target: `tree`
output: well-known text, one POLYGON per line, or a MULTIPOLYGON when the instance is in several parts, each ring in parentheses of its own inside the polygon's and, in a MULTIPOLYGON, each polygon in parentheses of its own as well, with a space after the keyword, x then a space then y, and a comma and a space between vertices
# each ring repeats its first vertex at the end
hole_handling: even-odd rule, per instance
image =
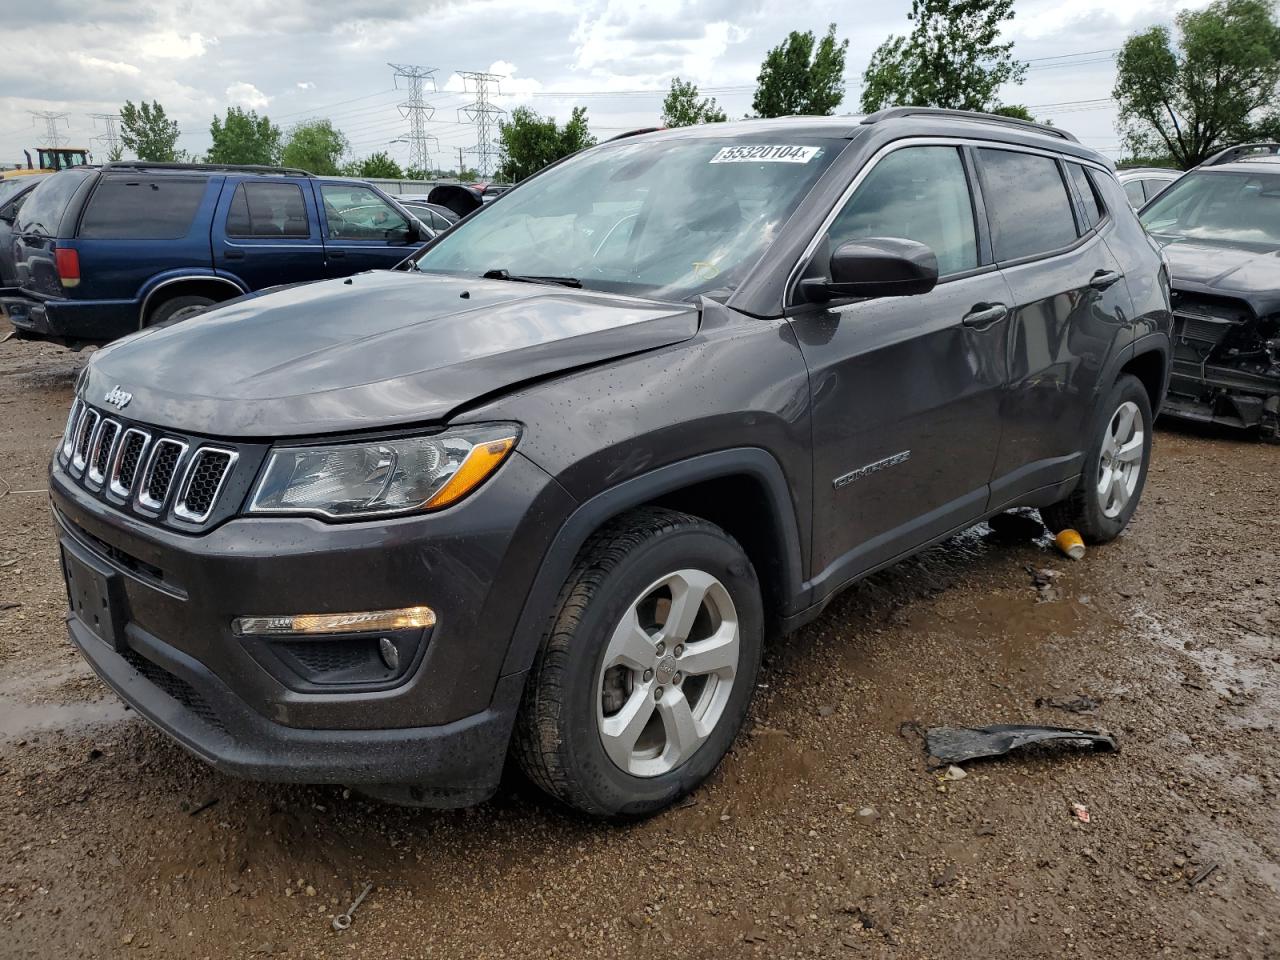
POLYGON ((769 51, 759 71, 752 110, 757 116, 770 117, 793 115, 831 115, 842 101, 844 94, 844 71, 848 39, 836 43, 834 22, 821 40, 817 41, 812 31, 801 33, 793 31, 784 42, 769 51))
POLYGON ((336 175, 339 171, 339 162, 349 148, 348 139, 327 119, 305 121, 292 128, 282 152, 283 165, 300 168, 316 175, 336 175))
POLYGON ((139 160, 157 163, 176 162, 180 156, 175 146, 180 133, 178 122, 168 119, 162 106, 156 101, 149 103, 142 101, 136 106, 130 101, 126 101, 120 112, 120 140, 124 147, 132 151, 139 160))
POLYGON ((404 179, 405 174, 394 159, 384 151, 380 151, 362 159, 353 161, 343 166, 343 174, 363 178, 404 179))
POLYGON ((869 113, 894 104, 969 110, 990 111, 999 107, 997 92, 1003 84, 1021 84, 1028 66, 1013 56, 1013 41, 999 42, 1004 24, 1013 18, 1013 0, 913 0, 909 19, 914 25, 907 36, 890 36, 874 52, 863 76, 862 109, 869 113))
POLYGON ((432 179, 435 173, 434 171, 413 166, 409 166, 403 172, 403 179, 420 180, 432 179))
POLYGON ((514 182, 527 178, 550 163, 597 143, 588 130, 585 107, 575 107, 569 120, 561 129, 553 118, 543 117, 526 107, 517 107, 511 112, 510 119, 499 121, 499 131, 502 159, 498 172, 499 179, 514 182))
POLYGON ((725 122, 728 116, 720 109, 715 98, 700 98, 697 86, 691 82, 684 81, 678 76, 672 79, 669 92, 663 103, 662 114, 662 124, 667 127, 679 127, 707 123, 725 122))
POLYGON ((1218 0, 1200 11, 1183 10, 1174 20, 1180 37, 1175 51, 1169 29, 1159 25, 1129 37, 1117 57, 1117 77, 1113 95, 1117 102, 1117 127, 1130 154, 1147 155, 1169 153, 1183 170, 1197 165, 1227 142, 1247 137, 1269 121, 1256 115, 1271 103, 1280 79, 1280 32, 1270 0, 1218 0))
POLYGON ((207 154, 207 161, 211 163, 228 164, 251 164, 274 165, 280 162, 282 143, 282 132, 265 116, 259 117, 253 109, 246 111, 239 107, 229 107, 226 112, 225 120, 221 120, 216 116, 212 119, 210 130, 212 145, 207 154))

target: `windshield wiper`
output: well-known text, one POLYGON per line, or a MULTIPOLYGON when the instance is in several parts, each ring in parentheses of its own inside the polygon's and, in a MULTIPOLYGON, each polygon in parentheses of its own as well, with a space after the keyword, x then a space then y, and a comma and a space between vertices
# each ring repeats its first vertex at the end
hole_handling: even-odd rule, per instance
POLYGON ((574 288, 582 288, 582 282, 576 278, 564 276, 532 275, 520 275, 512 274, 504 268, 487 270, 482 275, 483 279, 488 279, 556 285, 574 288))

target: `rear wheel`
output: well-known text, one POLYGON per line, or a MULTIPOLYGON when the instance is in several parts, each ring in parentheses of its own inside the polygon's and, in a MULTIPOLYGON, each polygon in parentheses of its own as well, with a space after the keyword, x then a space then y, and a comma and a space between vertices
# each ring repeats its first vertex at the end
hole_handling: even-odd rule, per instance
POLYGON ((698 785, 713 771, 733 742, 747 712, 758 669, 763 635, 763 614, 756 574, 741 547, 721 529, 701 519, 666 509, 644 509, 623 518, 591 538, 559 597, 558 608, 531 672, 517 727, 514 755, 530 778, 547 792, 580 811, 599 816, 638 817, 658 811, 698 785))
POLYGON ((1086 456, 1081 484, 1067 499, 1040 510, 1046 525, 1055 532, 1070 528, 1077 530, 1086 542, 1103 543, 1114 540, 1127 525, 1137 507, 1145 482, 1150 456, 1153 416, 1145 387, 1135 376, 1125 374, 1118 379, 1100 409, 1104 419, 1095 423, 1093 440, 1086 456))
POLYGON ((177 296, 163 302, 153 309, 145 323, 145 327, 153 327, 180 321, 201 313, 217 302, 209 297, 191 295, 177 296))

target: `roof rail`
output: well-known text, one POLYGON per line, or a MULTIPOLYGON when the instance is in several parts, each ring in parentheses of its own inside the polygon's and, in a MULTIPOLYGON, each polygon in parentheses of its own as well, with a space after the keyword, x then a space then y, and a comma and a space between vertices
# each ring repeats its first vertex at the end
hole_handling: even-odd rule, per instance
POLYGON ((1272 142, 1256 142, 1233 146, 1225 149, 1211 156, 1202 162, 1201 166, 1211 166, 1230 163, 1256 153, 1269 154, 1273 155, 1280 153, 1280 143, 1272 142))
POLYGON ((1075 136, 1068 131, 1049 125, 996 114, 973 111, 927 107, 889 107, 873 113, 865 117, 861 122, 865 124, 873 124, 883 120, 915 116, 928 116, 945 117, 963 120, 998 123, 1022 128, 1030 131, 1053 136, 1075 143, 1079 142, 1075 136))
POLYGON ((635 136, 661 131, 668 128, 660 126, 651 127, 637 128, 608 138, 601 142, 606 143, 635 136))
POLYGON ((244 164, 223 164, 133 161, 119 161, 103 164, 103 170, 164 170, 210 172, 240 172, 313 177, 310 172, 296 168, 279 166, 244 164))

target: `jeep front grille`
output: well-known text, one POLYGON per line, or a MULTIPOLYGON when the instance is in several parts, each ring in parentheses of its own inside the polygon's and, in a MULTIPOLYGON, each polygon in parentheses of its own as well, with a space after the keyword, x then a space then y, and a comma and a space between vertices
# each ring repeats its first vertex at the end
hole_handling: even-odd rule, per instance
POLYGON ((130 428, 125 432, 120 445, 120 450, 111 476, 110 491, 119 498, 127 498, 132 491, 135 478, 143 456, 150 442, 150 436, 145 432, 136 428, 130 428))
POLYGON ((233 451, 208 447, 199 450, 193 457, 174 508, 175 516, 198 523, 207 519, 213 508, 224 483, 229 474, 237 456, 233 451))
POLYGON ((116 421, 110 419, 102 421, 93 444, 92 451, 89 461, 87 475, 89 482, 96 487, 100 487, 105 477, 118 438, 120 424, 116 421))
POLYGON ((177 472, 178 466, 188 445, 180 441, 166 438, 158 441, 155 445, 146 469, 138 496, 138 504, 149 510, 158 511, 163 507, 177 472))
POLYGON ((111 506, 145 520, 187 530, 228 518, 240 504, 248 478, 256 471, 266 446, 217 443, 194 436, 174 434, 106 414, 77 399, 73 404, 57 450, 57 460, 67 471, 67 481, 88 491, 111 506), (240 466, 247 454, 253 462, 240 466), (242 468, 247 476, 237 476, 242 468))

